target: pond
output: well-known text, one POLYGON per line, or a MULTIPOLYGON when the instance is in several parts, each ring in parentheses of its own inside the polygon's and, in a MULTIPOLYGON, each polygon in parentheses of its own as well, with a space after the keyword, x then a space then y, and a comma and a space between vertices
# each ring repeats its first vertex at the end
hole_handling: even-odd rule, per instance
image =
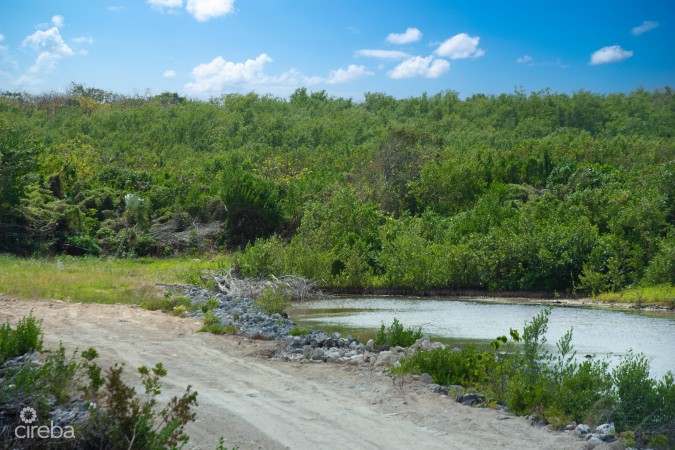
MULTIPOLYGON (((488 303, 468 300, 385 297, 363 297, 359 298, 333 298, 301 303, 288 312, 292 319, 301 325, 335 331, 365 339, 373 336, 383 322, 387 327, 396 318, 407 327, 421 327, 424 333, 444 342, 461 344, 467 342, 488 343, 496 337, 509 334, 509 328, 518 329, 521 333, 525 324, 545 306, 538 304, 488 303)), ((586 307, 553 306, 546 336, 550 351, 555 351, 555 344, 569 328, 573 327, 573 344, 578 354, 582 357, 588 354, 601 358, 608 356, 613 364, 631 349, 635 352, 641 352, 651 359, 651 376, 659 378, 669 370, 675 372, 675 315, 671 313, 661 314, 638 313, 586 307)))

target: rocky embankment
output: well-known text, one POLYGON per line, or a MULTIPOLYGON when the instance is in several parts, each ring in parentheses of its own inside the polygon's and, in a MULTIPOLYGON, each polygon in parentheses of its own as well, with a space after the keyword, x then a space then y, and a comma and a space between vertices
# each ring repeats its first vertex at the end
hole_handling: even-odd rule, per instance
MULTIPOLYGON (((250 299, 228 295, 207 290, 196 286, 172 285, 164 288, 187 298, 197 306, 207 305, 210 300, 215 300, 218 304, 209 311, 219 319, 222 326, 233 325, 238 334, 252 338, 278 341, 280 345, 274 357, 287 361, 296 361, 309 364, 320 363, 334 363, 386 371, 388 367, 398 365, 401 358, 415 351, 445 348, 444 344, 430 341, 427 337, 420 339, 413 345, 407 348, 383 346, 376 346, 372 339, 365 344, 350 336, 344 338, 338 333, 330 334, 321 330, 309 330, 301 329, 287 317, 279 314, 268 314, 258 309, 250 299)), ((592 449, 619 449, 624 447, 616 436, 613 423, 603 424, 593 429, 587 425, 574 423, 567 426, 565 431, 576 435, 580 441, 581 448, 592 449)), ((427 384, 429 389, 436 393, 453 396, 457 402, 470 406, 485 406, 486 397, 478 393, 467 391, 463 386, 441 386, 433 383, 428 373, 410 377, 414 380, 427 384)), ((198 318, 204 315, 200 308, 191 315, 198 318)), ((507 408, 499 406, 504 413, 508 413, 507 408)), ((532 425, 536 424, 536 420, 532 420, 532 425)))

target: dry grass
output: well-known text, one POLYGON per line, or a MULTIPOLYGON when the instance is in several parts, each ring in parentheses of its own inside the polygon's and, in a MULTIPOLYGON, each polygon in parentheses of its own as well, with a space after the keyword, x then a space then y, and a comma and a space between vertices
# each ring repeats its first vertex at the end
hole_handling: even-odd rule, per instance
POLYGON ((0 294, 21 298, 38 299, 57 299, 75 302, 90 303, 110 303, 137 304, 143 302, 151 303, 160 299, 159 292, 154 285, 158 283, 178 283, 199 284, 202 270, 209 269, 223 269, 229 266, 230 260, 228 256, 197 259, 186 258, 164 259, 141 259, 85 258, 63 257, 53 259, 39 258, 19 258, 0 254, 0 294), (63 268, 59 269, 58 260, 62 261, 63 268))

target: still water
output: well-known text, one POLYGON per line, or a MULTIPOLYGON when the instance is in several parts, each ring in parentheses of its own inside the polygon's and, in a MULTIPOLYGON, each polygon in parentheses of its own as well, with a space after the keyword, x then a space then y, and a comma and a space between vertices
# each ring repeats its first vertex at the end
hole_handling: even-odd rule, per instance
MULTIPOLYGON (((531 320, 544 306, 533 304, 509 304, 437 299, 364 297, 360 298, 334 298, 302 303, 289 312, 292 319, 300 324, 368 338, 383 323, 387 326, 396 318, 407 327, 421 327, 424 333, 447 342, 468 342, 487 343, 496 337, 509 334, 509 328, 518 329, 521 333, 525 322, 531 320)), ((578 354, 582 356, 589 354, 599 358, 608 356, 613 365, 631 349, 635 352, 641 352, 651 359, 651 375, 659 378, 669 370, 675 372, 675 314, 642 314, 584 307, 553 306, 546 336, 550 351, 555 351, 555 344, 569 328, 573 327, 573 343, 578 354)))

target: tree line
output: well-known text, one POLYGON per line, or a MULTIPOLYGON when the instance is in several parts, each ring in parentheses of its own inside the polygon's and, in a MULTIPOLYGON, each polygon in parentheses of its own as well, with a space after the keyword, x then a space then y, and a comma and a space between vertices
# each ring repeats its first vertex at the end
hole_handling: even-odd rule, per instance
POLYGON ((361 103, 299 88, 287 99, 255 94, 228 94, 205 101, 190 100, 174 93, 130 97, 74 84, 64 93, 27 94, 6 92, 0 95, 0 251, 22 255, 67 253, 170 256, 179 251, 206 251, 198 232, 202 224, 223 224, 210 242, 210 250, 236 249, 240 271, 249 276, 292 274, 308 277, 328 286, 359 286, 546 290, 564 292, 581 289, 596 293, 641 285, 675 284, 675 102, 670 88, 603 95, 582 91, 569 95, 547 91, 461 97, 454 91, 403 99, 368 92, 361 103), (180 249, 161 239, 158 230, 190 234, 192 247, 180 249))

